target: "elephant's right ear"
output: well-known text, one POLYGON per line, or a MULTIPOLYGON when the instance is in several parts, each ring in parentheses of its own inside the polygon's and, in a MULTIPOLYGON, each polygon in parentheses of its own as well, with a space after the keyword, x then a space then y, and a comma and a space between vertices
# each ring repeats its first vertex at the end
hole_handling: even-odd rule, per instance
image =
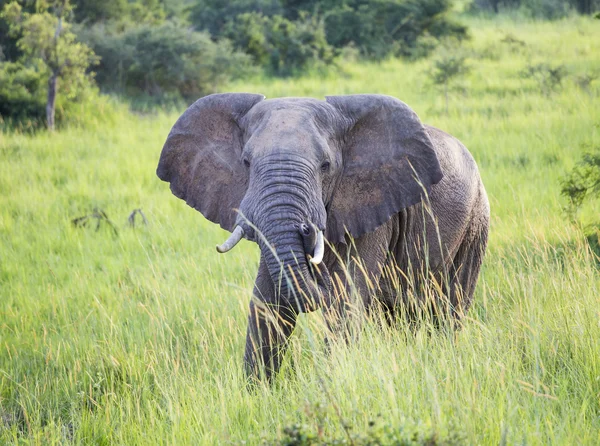
POLYGON ((344 118, 340 129, 344 162, 343 173, 328 207, 327 236, 329 241, 343 242, 346 231, 355 238, 376 229, 398 212, 420 202, 432 186, 440 181, 443 175, 433 143, 416 113, 404 103, 391 96, 364 94, 341 96, 330 96, 326 98, 327 102, 337 109, 344 118))
POLYGON ((243 133, 239 123, 241 118, 256 104, 264 99, 264 95, 239 93, 209 95, 198 100, 187 109, 174 125, 164 144, 157 169, 157 175, 161 180, 169 182, 172 193, 182 199, 190 206, 198 210, 209 220, 229 231, 233 230, 237 216, 234 209, 238 208, 245 194, 248 183, 248 173, 241 159, 243 144, 243 133))

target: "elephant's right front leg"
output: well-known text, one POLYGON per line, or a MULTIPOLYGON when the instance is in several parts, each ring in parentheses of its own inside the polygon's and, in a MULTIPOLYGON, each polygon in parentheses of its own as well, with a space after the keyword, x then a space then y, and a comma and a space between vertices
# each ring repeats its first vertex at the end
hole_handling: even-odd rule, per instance
POLYGON ((297 315, 291 308, 277 303, 275 288, 262 258, 254 289, 254 296, 250 303, 244 362, 247 375, 253 379, 270 381, 279 370, 287 346, 287 342, 293 331, 296 323, 297 315))

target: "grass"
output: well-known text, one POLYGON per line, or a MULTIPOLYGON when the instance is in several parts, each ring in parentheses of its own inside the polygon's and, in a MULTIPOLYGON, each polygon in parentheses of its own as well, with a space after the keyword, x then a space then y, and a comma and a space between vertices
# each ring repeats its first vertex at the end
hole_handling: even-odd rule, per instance
MULTIPOLYGON (((564 217, 559 181, 586 151, 600 147, 599 85, 583 91, 575 81, 576 76, 600 71, 600 30, 593 20, 572 18, 555 23, 470 20, 473 38, 467 45, 472 72, 461 81, 465 91, 452 93, 447 115, 442 95, 428 87, 426 75, 431 60, 412 63, 392 60, 379 64, 342 62, 341 71, 285 80, 257 79, 229 85, 225 90, 261 92, 270 97, 374 92, 395 95, 411 105, 424 121, 451 132, 467 145, 477 161, 492 204, 490 244, 472 310, 463 330, 453 336, 437 332, 380 329, 368 323, 360 339, 348 346, 335 346, 329 356, 323 353, 320 315, 302 317, 282 374, 271 388, 246 389, 241 364, 247 307, 259 255, 257 247, 246 242, 225 256, 217 256, 213 246, 227 235, 172 195, 154 173, 162 144, 176 114, 134 115, 119 106, 81 110, 90 117, 85 127, 72 126, 54 134, 5 131, 0 137, 0 443, 195 444, 282 442, 374 442, 402 444, 600 444, 600 278, 597 259, 592 255, 580 227, 564 217), (569 73, 557 90, 548 93, 535 81, 519 74, 529 66, 540 63, 565 66, 569 73), (119 230, 116 237, 108 225, 77 228, 70 221, 95 209, 103 209, 119 230), (132 228, 126 224, 128 215, 140 206, 150 223, 132 228), (507 35, 524 43, 501 42, 507 35)), ((582 221, 593 222, 600 208, 592 201, 580 212, 582 221)))

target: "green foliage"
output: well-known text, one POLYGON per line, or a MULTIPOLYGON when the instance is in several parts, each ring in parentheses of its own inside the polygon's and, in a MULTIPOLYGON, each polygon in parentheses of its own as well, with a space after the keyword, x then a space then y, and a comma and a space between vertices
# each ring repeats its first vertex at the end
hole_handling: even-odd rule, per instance
POLYGON ((600 147, 596 147, 593 151, 585 152, 574 168, 565 176, 561 180, 561 188, 560 192, 563 197, 567 198, 568 202, 564 209, 568 217, 576 224, 581 226, 582 230, 585 234, 588 244, 600 265, 600 219, 598 219, 597 212, 593 212, 593 217, 589 218, 587 222, 578 214, 585 202, 596 203, 600 202, 600 147))
POLYGON ((197 29, 206 30, 215 38, 221 36, 224 28, 227 23, 231 21, 236 21, 239 15, 250 13, 256 13, 257 15, 270 17, 284 12, 279 0, 232 0, 228 1, 216 0, 203 0, 194 4, 190 8, 190 13, 189 17, 191 22, 197 29))
POLYGON ((289 74, 293 72, 302 70, 317 62, 328 64, 333 61, 334 51, 327 43, 323 21, 314 16, 313 17, 302 15, 297 21, 293 22, 280 16, 274 16, 271 22, 267 33, 268 39, 272 47, 270 58, 270 67, 276 74, 289 74))
POLYGON ((370 58, 381 59, 390 55, 403 56, 413 56, 413 50, 423 36, 430 36, 436 39, 453 36, 459 38, 465 38, 467 34, 466 27, 450 20, 448 16, 451 4, 450 0, 380 0, 366 1, 356 0, 347 2, 344 6, 333 10, 326 13, 326 25, 328 41, 336 47, 341 47, 352 43, 358 47, 362 54, 370 58))
MULTIPOLYGON (((363 56, 375 59, 382 59, 391 55, 412 56, 425 54, 426 45, 415 51, 423 37, 435 39, 450 36, 463 38, 467 35, 465 27, 449 19, 451 0, 312 0, 308 1, 286 0, 238 0, 230 2, 221 2, 215 0, 195 4, 190 17, 192 22, 198 29, 207 29, 214 38, 225 35, 236 40, 238 48, 248 52, 257 60, 267 59, 262 54, 271 52, 262 50, 259 56, 256 49, 259 29, 264 29, 263 36, 275 50, 281 52, 280 46, 290 47, 290 43, 297 49, 286 52, 301 59, 290 64, 300 67, 305 66, 304 59, 307 53, 330 52, 324 45, 324 35, 328 44, 338 49, 351 45, 357 47, 363 56), (312 40, 312 49, 306 50, 306 40, 312 40), (236 29, 241 29, 243 35, 235 39, 236 29), (252 46, 244 47, 243 42, 247 42, 252 46), (279 43, 283 37, 288 43, 279 43), (314 35, 308 32, 314 27, 314 35)), ((288 69, 280 70, 276 67, 275 72, 287 73, 288 69)), ((271 60, 271 69, 275 65, 271 60)), ((284 61, 282 65, 291 65, 284 61)))
POLYGON ((561 194, 570 200, 568 209, 569 213, 573 214, 580 208, 584 201, 591 196, 600 197, 600 147, 594 151, 584 154, 582 158, 575 167, 562 181, 561 194))
POLYGON ((430 79, 434 85, 447 86, 452 81, 469 72, 469 68, 466 63, 467 57, 463 54, 454 54, 450 52, 445 52, 444 54, 433 61, 433 67, 429 74, 430 79))
POLYGON ((428 77, 432 85, 442 89, 444 94, 446 113, 448 113, 448 96, 451 85, 470 71, 470 67, 467 63, 467 56, 460 46, 455 42, 447 43, 438 51, 438 56, 434 58, 432 67, 428 73, 428 77))
POLYGON ((6 119, 27 120, 25 119, 40 120, 45 116, 45 110, 47 82, 45 78, 45 71, 43 67, 26 66, 19 62, 0 62, 0 117, 6 119))
POLYGON ((589 94, 593 94, 592 89, 592 85, 600 76, 599 74, 595 73, 586 73, 580 74, 575 76, 575 82, 581 89, 585 91, 589 94))
POLYGON ((266 66, 272 74, 281 75, 287 75, 299 72, 315 65, 332 63, 335 53, 332 47, 327 43, 323 21, 303 13, 295 22, 278 15, 267 17, 258 13, 245 13, 238 16, 235 21, 228 22, 224 29, 224 35, 233 41, 235 47, 251 55, 255 63, 266 66))
POLYGON ((146 25, 130 29, 120 34, 112 34, 111 30, 103 26, 98 26, 82 31, 81 35, 102 59, 97 69, 97 82, 106 91, 115 91, 135 95, 146 95, 157 97, 183 98, 188 101, 193 100, 200 96, 213 92, 224 82, 245 73, 250 67, 249 56, 235 51, 227 41, 213 42, 206 33, 194 32, 176 23, 166 22, 159 26, 146 25))
POLYGON ((540 89, 544 94, 548 95, 553 92, 562 87, 562 81, 567 76, 568 72, 567 68, 563 65, 558 65, 554 66, 546 63, 540 63, 538 64, 528 64, 526 68, 520 72, 521 77, 527 79, 534 79, 537 83, 540 89))
POLYGON ((75 15, 77 21, 84 21, 94 23, 99 21, 114 20, 119 20, 127 14, 129 5, 128 0, 105 0, 100 2, 93 0, 73 0, 75 15))
POLYGON ((254 63, 265 66, 269 63, 271 51, 271 45, 266 34, 271 23, 271 19, 258 12, 246 12, 236 16, 235 21, 228 21, 225 25, 223 31, 224 36, 232 42, 235 48, 243 50, 252 57, 254 63))
POLYGON ((34 63, 43 62, 50 72, 58 74, 67 86, 67 94, 75 94, 76 89, 84 84, 87 76, 87 68, 97 60, 89 47, 77 41, 75 34, 70 31, 70 24, 63 19, 63 15, 68 14, 69 10, 69 2, 56 2, 49 6, 38 5, 40 12, 31 14, 22 11, 20 4, 15 1, 6 5, 2 16, 11 23, 9 32, 12 36, 17 38, 17 47, 23 53, 22 60, 26 63, 34 63))
POLYGON ((39 101, 42 82, 48 84, 47 115, 49 129, 54 127, 55 94, 50 94, 51 79, 60 80, 59 90, 60 96, 73 102, 90 87, 91 79, 87 69, 98 60, 89 47, 77 40, 67 19, 71 6, 67 0, 46 2, 38 0, 35 4, 35 12, 31 13, 26 11, 19 2, 13 1, 5 5, 1 16, 9 25, 9 35, 14 38, 20 54, 18 61, 1 68, 10 84, 17 88, 18 93, 5 96, 4 100, 16 106, 8 111, 8 116, 18 117, 39 117, 39 101), (16 73, 17 68, 23 70, 22 74, 16 73))
MULTIPOLYGON (((36 66, 31 64, 25 65, 19 62, 0 62, 0 128, 23 128, 38 129, 43 126, 46 115, 47 89, 47 71, 43 65, 36 66)), ((65 88, 70 94, 59 94, 56 101, 56 119, 58 123, 84 127, 88 127, 95 122, 106 120, 113 107, 106 98, 100 96, 95 86, 90 84, 76 91, 65 88)))
POLYGON ((349 445, 360 446, 390 445, 397 446, 459 446, 467 443, 465 435, 458 429, 451 427, 448 432, 440 432, 431 426, 425 425, 407 425, 387 423, 379 417, 367 421, 365 426, 353 426, 341 420, 342 427, 341 431, 332 436, 327 436, 324 432, 324 425, 340 416, 331 405, 321 403, 313 406, 304 407, 309 423, 296 423, 285 426, 280 433, 281 439, 274 441, 270 439, 265 443, 281 446, 349 445))
POLYGON ((165 1, 157 0, 139 0, 135 1, 125 0, 74 0, 73 4, 75 8, 75 18, 77 22, 83 22, 89 25, 90 24, 109 21, 128 22, 139 24, 144 23, 161 23, 167 15, 163 3, 165 1))

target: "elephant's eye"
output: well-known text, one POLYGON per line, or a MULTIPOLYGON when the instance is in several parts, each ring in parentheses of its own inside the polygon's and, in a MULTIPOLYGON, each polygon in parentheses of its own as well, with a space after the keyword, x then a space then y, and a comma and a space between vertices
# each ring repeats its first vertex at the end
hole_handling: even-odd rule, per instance
POLYGON ((250 167, 250 160, 249 162, 248 158, 245 158, 244 157, 243 162, 246 167, 250 167))
POLYGON ((330 168, 330 163, 328 162, 324 162, 321 166, 321 171, 324 172, 328 172, 330 168))

